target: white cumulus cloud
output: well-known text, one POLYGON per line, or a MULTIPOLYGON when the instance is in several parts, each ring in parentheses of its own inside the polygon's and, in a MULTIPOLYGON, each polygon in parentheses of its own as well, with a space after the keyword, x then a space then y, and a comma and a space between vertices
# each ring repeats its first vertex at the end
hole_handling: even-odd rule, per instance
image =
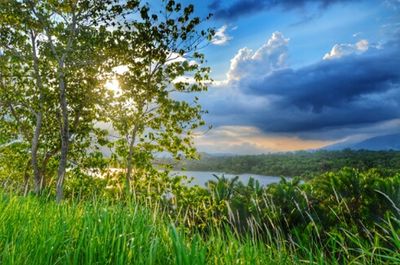
POLYGON ((241 48, 238 52, 231 60, 230 68, 227 74, 228 81, 240 80, 246 77, 261 77, 271 72, 272 70, 281 68, 285 66, 288 51, 287 47, 289 39, 285 38, 281 32, 274 32, 270 38, 258 50, 254 51, 248 48, 241 48))
POLYGON ((333 59, 337 58, 341 58, 341 57, 353 54, 359 54, 364 52, 368 50, 369 46, 369 42, 368 41, 363 39, 354 44, 335 44, 333 47, 330 52, 326 53, 323 58, 325 60, 333 59))

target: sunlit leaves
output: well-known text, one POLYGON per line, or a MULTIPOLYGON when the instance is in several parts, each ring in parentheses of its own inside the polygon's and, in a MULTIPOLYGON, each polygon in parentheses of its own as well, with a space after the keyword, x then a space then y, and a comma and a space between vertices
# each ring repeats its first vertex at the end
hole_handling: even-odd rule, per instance
MULTIPOLYGON (((200 23, 200 19, 193 16, 194 9, 193 4, 183 8, 181 4, 174 1, 165 1, 165 9, 156 14, 147 4, 139 8, 141 20, 133 22, 134 30, 119 35, 124 36, 123 40, 117 42, 121 47, 115 63, 128 66, 128 71, 118 76, 119 83, 122 93, 115 99, 110 118, 114 127, 127 140, 117 142, 129 149, 134 149, 133 153, 140 152, 152 154, 156 152, 168 152, 178 159, 183 155, 190 157, 194 156, 194 150, 191 139, 193 130, 204 124, 200 117, 203 112, 196 100, 191 99, 192 103, 177 98, 180 93, 200 92, 207 89, 206 82, 208 78, 209 68, 203 66, 204 57, 198 50, 199 45, 206 40, 204 33, 211 31, 200 30, 196 28, 200 23), (176 79, 186 75, 193 76, 194 83, 188 82, 175 81, 176 79)), ((133 159, 133 163, 137 166, 138 161, 133 159)), ((133 151, 124 153, 127 155, 133 151)))
POLYGON ((133 159, 135 167, 152 168, 151 162, 156 152, 167 152, 177 159, 196 156, 192 138, 194 130, 205 124, 201 117, 204 112, 198 102, 198 98, 189 94, 206 91, 210 70, 205 64, 204 57, 199 50, 213 31, 201 25, 202 19, 194 16, 194 5, 185 6, 175 1, 163 0, 159 11, 153 10, 149 4, 132 0, 122 2, 117 0, 97 1, 82 0, 66 1, 49 0, 45 1, 26 1, 4 1, 0 3, 0 48, 1 52, 0 67, 2 85, 0 94, 2 130, 7 137, 22 136, 25 142, 32 142, 33 132, 40 132, 38 145, 39 163, 42 171, 50 173, 49 166, 61 161, 60 156, 65 158, 65 143, 70 146, 68 153, 69 167, 81 163, 85 167, 85 159, 92 150, 99 150, 99 144, 111 147, 108 136, 96 127, 97 122, 110 122, 122 140, 115 141, 115 151, 123 161, 133 159), (121 86, 111 91, 103 85, 115 78, 121 86), (127 67, 125 72, 115 73, 113 69, 120 66, 127 67), (9 93, 9 89, 14 89, 14 93, 9 93))

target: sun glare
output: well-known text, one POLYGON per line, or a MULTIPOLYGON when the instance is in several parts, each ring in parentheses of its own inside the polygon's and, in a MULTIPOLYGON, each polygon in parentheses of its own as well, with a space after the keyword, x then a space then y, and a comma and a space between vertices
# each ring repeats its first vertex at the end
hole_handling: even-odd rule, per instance
POLYGON ((118 80, 116 79, 111 79, 113 80, 109 80, 105 83, 105 87, 110 90, 114 92, 115 93, 119 93, 120 91, 120 85, 118 80))

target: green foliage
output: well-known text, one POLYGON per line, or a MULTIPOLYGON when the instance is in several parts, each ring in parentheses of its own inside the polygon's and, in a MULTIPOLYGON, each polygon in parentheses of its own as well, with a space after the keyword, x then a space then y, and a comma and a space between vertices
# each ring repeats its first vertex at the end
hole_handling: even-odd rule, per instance
MULTIPOLYGON (((30 156, 31 166, 28 171, 32 171, 36 194, 46 187, 46 182, 54 184, 54 164, 59 163, 58 175, 61 192, 65 169, 85 158, 88 151, 88 145, 94 145, 96 132, 95 123, 103 120, 103 112, 99 111, 106 98, 103 87, 107 59, 107 49, 103 40, 110 36, 110 32, 95 27, 99 24, 107 25, 122 13, 114 9, 120 5, 115 1, 91 1, 81 0, 60 2, 54 1, 1 1, 0 6, 0 114, 1 134, 9 137, 10 141, 19 139, 28 145, 25 156, 30 156), (71 161, 67 161, 68 152, 71 161)), ((8 155, 0 150, 1 155, 8 155)), ((125 12, 131 11, 127 6, 125 12)))
POLYGON ((313 188, 311 192, 315 202, 315 207, 327 213, 320 216, 330 220, 324 222, 325 225, 332 225, 339 220, 327 212, 331 211, 337 213, 343 218, 342 222, 359 224, 368 228, 375 224, 380 222, 387 212, 398 215, 395 206, 400 204, 400 199, 399 195, 400 189, 400 175, 388 176, 374 169, 364 172, 348 168, 346 168, 336 173, 328 173, 321 177, 313 180, 310 184, 313 188))
POLYGON ((82 202, 72 201, 58 204, 35 197, 24 198, 1 194, 0 199, 0 262, 5 265, 30 264, 261 264, 398 264, 400 260, 400 245, 399 232, 400 220, 395 218, 387 218, 381 231, 371 231, 372 238, 363 239, 346 228, 328 233, 325 244, 313 239, 308 230, 303 230, 301 235, 292 234, 292 240, 286 240, 277 226, 275 231, 264 232, 272 237, 262 240, 249 235, 240 237, 229 229, 210 225, 208 234, 193 231, 188 233, 180 226, 173 226, 163 211, 155 209, 150 210, 137 203, 132 202, 116 203, 98 199, 82 202), (385 242, 397 247, 386 247, 385 242))
MULTIPOLYGON (((400 179, 399 175, 386 175, 378 170, 374 169, 364 172, 349 168, 345 168, 337 172, 324 174, 308 182, 301 182, 298 178, 287 182, 284 178, 279 184, 272 184, 264 188, 260 187, 252 180, 246 185, 238 184, 232 188, 233 192, 230 196, 224 198, 230 206, 229 210, 235 221, 244 224, 250 220, 260 225, 261 230, 265 230, 262 226, 268 228, 280 227, 288 232, 313 226, 319 236, 323 233, 342 228, 348 226, 354 228, 358 234, 367 236, 364 231, 378 229, 388 215, 398 218, 400 213, 397 205, 399 205, 400 179)), ((250 224, 248 228, 254 229, 250 224)), ((211 190, 211 194, 216 191, 211 190)))
POLYGON ((198 102, 197 97, 188 95, 207 90, 207 83, 210 79, 208 74, 210 70, 205 64, 204 55, 198 52, 199 46, 206 42, 208 35, 213 34, 208 30, 199 30, 201 19, 195 16, 193 4, 183 7, 180 3, 173 1, 163 1, 162 8, 159 12, 151 9, 149 5, 145 4, 139 7, 140 18, 129 25, 136 30, 128 31, 124 28, 112 33, 121 36, 114 48, 115 52, 112 64, 117 67, 123 66, 126 70, 121 73, 115 73, 115 78, 119 83, 120 87, 111 93, 112 99, 107 109, 109 121, 121 137, 114 142, 116 149, 116 155, 127 170, 126 182, 129 187, 134 170, 151 169, 154 153, 167 152, 175 159, 183 157, 193 158, 196 154, 192 139, 193 131, 204 124, 201 116, 204 112, 198 102))
MULTIPOLYGON (((97 153, 101 146, 107 146, 113 154, 114 162, 127 168, 126 174, 127 188, 131 188, 132 173, 142 175, 143 171, 154 172, 152 161, 155 152, 168 152, 175 158, 196 156, 193 144, 193 130, 205 124, 201 117, 204 112, 195 96, 181 100, 181 95, 206 91, 210 70, 205 64, 205 56, 198 51, 211 37, 213 31, 201 26, 203 20, 194 15, 194 5, 185 6, 172 0, 162 1, 161 10, 155 10, 147 3, 135 0, 123 1, 112 0, 108 1, 0 1, 0 155, 6 160, 16 159, 14 153, 22 154, 17 160, 30 159, 22 165, 15 165, 14 171, 20 175, 20 168, 26 168, 24 177, 28 178, 32 185, 21 182, 21 190, 34 188, 35 194, 40 194, 43 189, 54 189, 50 185, 57 185, 57 200, 62 199, 65 175, 78 178, 69 182, 85 184, 83 177, 90 168, 97 169, 97 161, 91 159, 92 153, 97 153), (4 151, 1 147, 17 140, 25 144, 25 153, 4 151), (118 79, 120 86, 116 91, 110 91, 106 83, 118 79), (120 74, 114 70, 118 67, 124 67, 128 70, 120 74), (107 135, 111 132, 117 132, 112 139, 107 135)), ((0 170, 0 178, 7 178, 10 168, 0 170)), ((8 145, 7 150, 13 149, 15 145, 8 145)))
POLYGON ((3 189, 8 190, 12 190, 18 193, 24 193, 25 186, 26 187, 33 184, 29 181, 30 167, 30 162, 28 154, 26 152, 28 145, 25 143, 15 142, 10 144, 0 147, 0 184, 3 189))

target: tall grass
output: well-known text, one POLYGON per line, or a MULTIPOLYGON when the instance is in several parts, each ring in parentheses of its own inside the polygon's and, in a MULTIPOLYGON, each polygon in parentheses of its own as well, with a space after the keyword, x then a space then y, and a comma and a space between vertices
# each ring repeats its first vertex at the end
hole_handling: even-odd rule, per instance
POLYGON ((259 240, 250 234, 239 236, 229 229, 210 227, 208 235, 195 232, 187 233, 183 228, 173 226, 160 210, 143 207, 135 203, 108 203, 104 201, 66 202, 60 205, 33 197, 23 197, 0 195, 0 264, 8 265, 21 264, 177 264, 318 264, 400 264, 400 238, 394 224, 400 220, 388 219, 386 227, 387 231, 384 235, 375 234, 370 240, 362 240, 348 231, 328 234, 329 239, 325 245, 313 240, 298 240, 294 243, 280 235, 279 231, 271 231, 268 240, 259 240), (387 249, 380 243, 389 240, 399 249, 387 249), (350 246, 345 245, 350 240, 354 243, 350 246))

